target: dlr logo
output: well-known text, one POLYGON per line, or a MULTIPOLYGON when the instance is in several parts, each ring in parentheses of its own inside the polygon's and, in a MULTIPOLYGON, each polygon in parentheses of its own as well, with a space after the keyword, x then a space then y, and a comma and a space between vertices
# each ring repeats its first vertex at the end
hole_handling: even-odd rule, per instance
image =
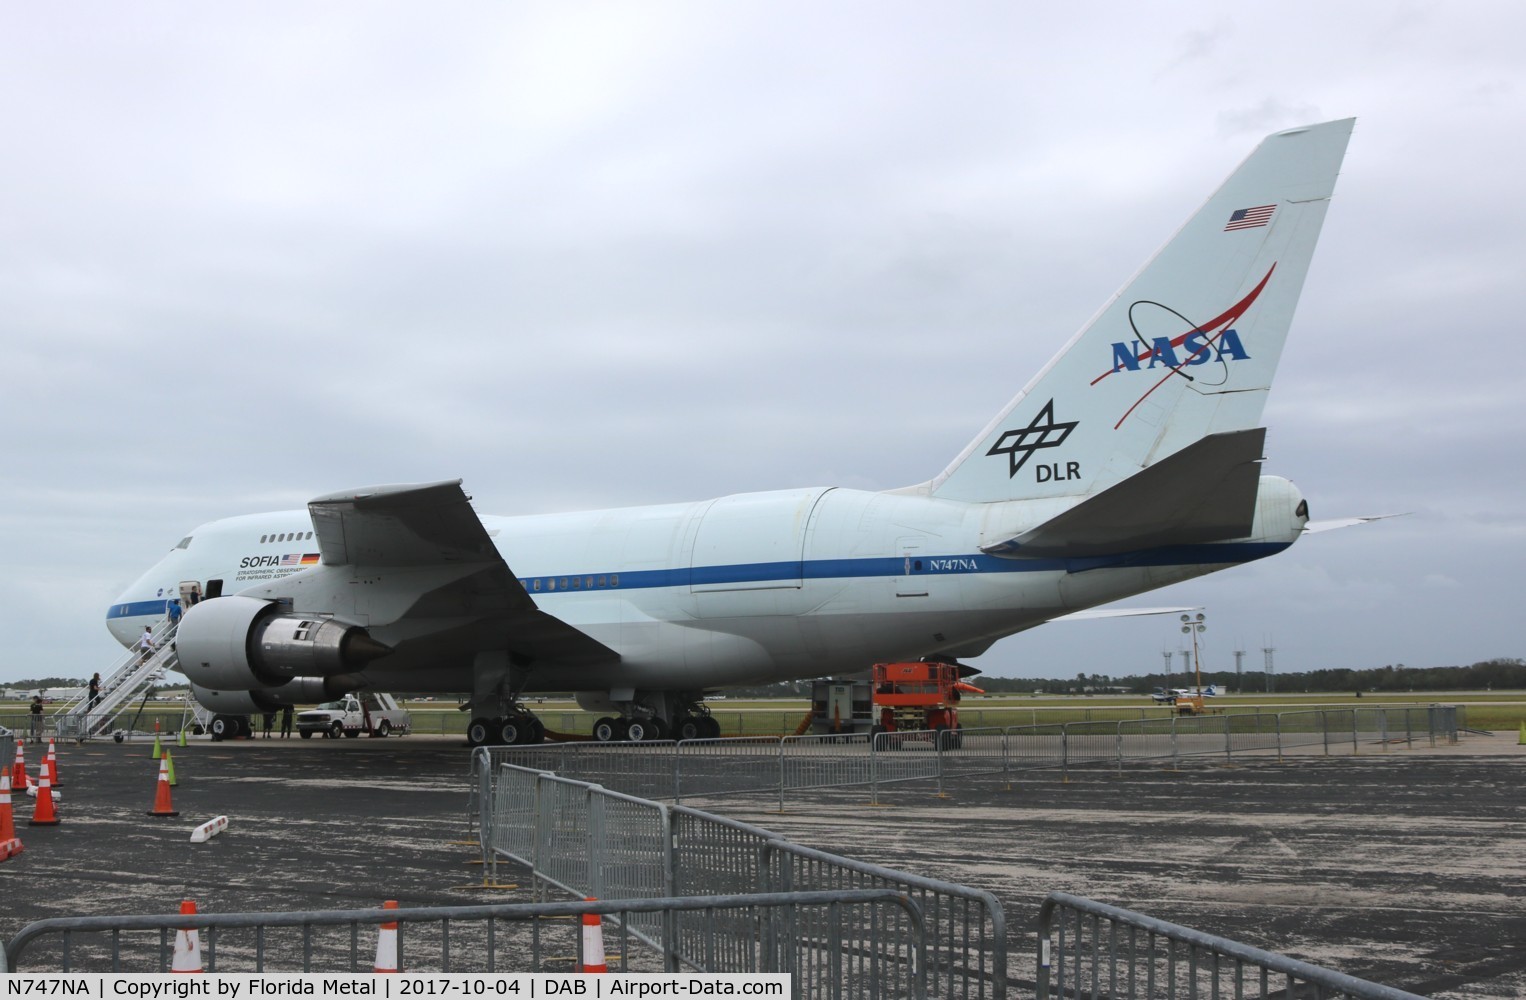
POLYGON ((1066 462, 1063 471, 1059 463, 1041 463, 1035 467, 1036 482, 1041 483, 1053 481, 1063 481, 1079 479, 1081 475, 1078 461, 1066 462))

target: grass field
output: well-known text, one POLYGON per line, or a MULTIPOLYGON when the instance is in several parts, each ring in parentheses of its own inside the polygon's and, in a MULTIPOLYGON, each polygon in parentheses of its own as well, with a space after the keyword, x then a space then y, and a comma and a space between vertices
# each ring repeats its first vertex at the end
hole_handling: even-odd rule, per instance
MULTIPOLYGON (((1526 691, 1503 692, 1418 692, 1399 694, 1364 694, 1360 698, 1325 694, 1264 694, 1223 695, 1209 700, 1209 708, 1216 712, 1292 712, 1323 708, 1423 707, 1433 704, 1465 705, 1462 723, 1472 729, 1514 731, 1526 720, 1526 691)), ((1170 717, 1172 708, 1154 704, 1147 695, 1071 696, 996 695, 967 697, 961 707, 961 722, 966 727, 1005 726, 1170 717)), ((809 708, 806 698, 790 699, 724 699, 707 703, 726 735, 780 735, 794 732, 809 708)), ((529 705, 553 732, 586 736, 597 716, 580 710, 573 699, 532 699, 529 705)), ((423 733, 462 733, 469 719, 453 701, 405 701, 414 718, 414 730, 423 733)), ((151 703, 134 728, 150 731, 157 720, 162 731, 173 732, 183 716, 179 703, 151 703)), ((0 701, 0 725, 24 732, 27 713, 27 701, 0 701)), ((49 714, 60 706, 49 705, 49 714)))

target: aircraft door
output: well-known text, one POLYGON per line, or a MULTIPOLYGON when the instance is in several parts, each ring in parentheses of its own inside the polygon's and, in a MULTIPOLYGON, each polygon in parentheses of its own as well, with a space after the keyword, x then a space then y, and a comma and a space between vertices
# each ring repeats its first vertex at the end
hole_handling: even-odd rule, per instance
POLYGON ((895 578, 895 593, 897 597, 925 597, 929 595, 928 580, 924 574, 925 564, 922 555, 922 546, 923 540, 921 536, 901 537, 897 543, 898 554, 902 560, 901 572, 895 578))
POLYGON ((202 600, 202 590, 199 581, 182 581, 179 585, 179 598, 182 609, 187 610, 202 600))

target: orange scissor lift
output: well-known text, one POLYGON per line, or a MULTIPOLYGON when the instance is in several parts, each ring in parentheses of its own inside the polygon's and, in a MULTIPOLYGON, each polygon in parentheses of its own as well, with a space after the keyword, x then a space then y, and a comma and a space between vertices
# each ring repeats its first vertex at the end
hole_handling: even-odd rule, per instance
POLYGON ((876 708, 877 723, 871 731, 871 738, 881 732, 924 732, 944 746, 959 746, 958 703, 962 693, 985 693, 980 689, 961 680, 962 672, 972 669, 955 663, 918 661, 875 664, 873 668, 873 701, 876 708))

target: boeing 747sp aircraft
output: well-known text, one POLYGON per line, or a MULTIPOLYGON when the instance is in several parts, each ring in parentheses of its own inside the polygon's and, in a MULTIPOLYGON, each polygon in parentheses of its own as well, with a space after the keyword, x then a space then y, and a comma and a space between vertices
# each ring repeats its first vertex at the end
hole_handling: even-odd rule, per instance
POLYGON ((946 467, 929 480, 883 493, 819 486, 660 506, 526 517, 477 516, 458 482, 367 487, 318 497, 301 510, 238 516, 198 526, 110 606, 107 626, 124 645, 165 616, 167 600, 184 592, 191 600, 175 639, 179 662, 198 699, 224 728, 241 716, 366 688, 470 694, 468 736, 472 744, 538 742, 544 729, 521 699, 527 693, 571 690, 600 718, 594 733, 603 740, 717 735, 703 695, 731 686, 860 671, 879 661, 974 658, 1000 639, 1065 615, 1281 552, 1309 529, 1307 504, 1291 481, 1263 474, 1261 414, 1354 123, 1345 119, 1269 135, 1179 231, 946 467))

